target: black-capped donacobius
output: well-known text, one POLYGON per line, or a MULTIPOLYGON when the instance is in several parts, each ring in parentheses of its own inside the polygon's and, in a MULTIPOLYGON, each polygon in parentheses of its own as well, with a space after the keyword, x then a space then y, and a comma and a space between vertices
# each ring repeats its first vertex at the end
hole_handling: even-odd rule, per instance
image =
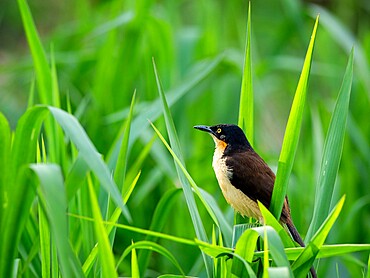
MULTIPOLYGON (((215 143, 215 148, 212 165, 221 190, 227 202, 238 212, 243 216, 252 217, 261 222, 264 222, 257 202, 257 200, 269 209, 275 180, 275 174, 261 157, 254 151, 241 128, 236 125, 230 124, 221 124, 212 126, 197 125, 193 128, 209 133, 212 137, 215 143)), ((292 221, 287 196, 284 201, 280 222, 286 226, 292 237, 299 245, 304 246, 304 242, 294 225, 292 221)), ((315 271, 312 267, 310 271, 313 277, 317 277, 315 271)))

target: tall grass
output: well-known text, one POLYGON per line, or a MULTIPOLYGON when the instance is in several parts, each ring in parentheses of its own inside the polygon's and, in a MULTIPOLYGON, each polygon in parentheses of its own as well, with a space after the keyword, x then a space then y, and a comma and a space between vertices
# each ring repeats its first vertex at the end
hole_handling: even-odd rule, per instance
MULTIPOLYGON (((250 6, 206 1, 202 4, 173 2, 115 1, 95 6, 83 1, 84 9, 74 10, 77 20, 51 34, 52 46, 37 31, 38 16, 34 18, 25 0, 17 1, 32 60, 27 57, 0 71, 5 76, 17 76, 18 80, 29 78, 29 106, 16 125, 6 109, 0 115, 0 203, 0 277, 36 277, 125 276, 140 277, 175 276, 228 277, 232 275, 304 277, 314 262, 320 276, 338 277, 337 269, 355 277, 368 275, 370 240, 367 230, 369 197, 368 184, 369 151, 367 136, 370 131, 364 113, 368 112, 367 82, 363 77, 356 78, 358 53, 363 56, 360 39, 352 38, 357 46, 349 54, 340 50, 349 43, 336 38, 338 19, 327 11, 321 13, 318 34, 316 34, 317 20, 304 63, 303 58, 314 20, 301 16, 304 11, 317 11, 316 6, 282 4, 288 17, 282 19, 275 10, 262 9, 259 2, 250 6), (238 122, 249 134, 254 146, 271 165, 277 165, 277 192, 274 197, 272 210, 277 217, 285 193, 289 195, 294 222, 305 237, 307 248, 297 247, 270 211, 260 204, 266 226, 248 228, 234 244, 233 212, 223 199, 211 169, 212 141, 193 133, 192 126, 201 123, 238 122), (289 171, 281 171, 282 158, 289 163, 289 171), (272 24, 276 32, 261 36, 262 31, 270 32, 272 24), (296 83, 300 73, 305 82, 296 83), (283 130, 290 111, 283 142, 283 130), (29 70, 35 73, 31 78, 26 74, 29 70), (340 43, 334 44, 331 35, 340 43)), ((361 60, 360 69, 368 68, 368 63, 361 60)))

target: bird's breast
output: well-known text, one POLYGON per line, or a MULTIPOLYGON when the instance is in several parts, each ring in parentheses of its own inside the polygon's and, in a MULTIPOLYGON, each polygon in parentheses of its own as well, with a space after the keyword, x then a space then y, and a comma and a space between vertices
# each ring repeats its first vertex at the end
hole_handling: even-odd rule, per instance
POLYGON ((232 170, 227 167, 226 162, 227 157, 223 156, 223 149, 219 147, 216 147, 213 159, 212 165, 214 169, 215 174, 218 181, 219 185, 226 200, 232 207, 242 215, 255 218, 262 221, 262 217, 258 206, 256 202, 252 200, 245 194, 239 189, 232 185, 230 181, 233 175, 232 170))

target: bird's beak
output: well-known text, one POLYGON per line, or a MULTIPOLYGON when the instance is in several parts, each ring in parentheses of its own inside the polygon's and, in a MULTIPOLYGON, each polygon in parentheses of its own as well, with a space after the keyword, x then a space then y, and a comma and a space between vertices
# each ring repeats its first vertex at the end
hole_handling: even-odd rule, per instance
POLYGON ((213 135, 215 135, 213 130, 208 126, 202 125, 198 125, 194 126, 194 128, 199 130, 207 132, 213 135))

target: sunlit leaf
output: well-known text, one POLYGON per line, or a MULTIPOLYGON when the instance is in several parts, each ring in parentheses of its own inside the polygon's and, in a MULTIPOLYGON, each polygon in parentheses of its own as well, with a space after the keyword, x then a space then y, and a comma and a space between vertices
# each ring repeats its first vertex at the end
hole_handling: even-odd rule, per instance
POLYGON ((271 226, 279 235, 285 247, 294 247, 295 245, 293 242, 292 238, 289 236, 287 232, 283 227, 276 219, 272 214, 262 203, 258 201, 258 204, 262 215, 264 220, 265 225, 271 226))
POLYGON ((80 155, 83 157, 90 168, 98 178, 105 190, 111 194, 111 197, 117 205, 121 208, 124 215, 131 222, 131 217, 127 207, 123 204, 122 200, 121 195, 116 185, 112 179, 110 172, 107 166, 104 162, 84 130, 75 117, 60 109, 52 107, 48 107, 48 108, 58 123, 63 129, 70 139, 76 146, 79 151, 80 155))
POLYGON ((278 166, 274 188, 271 201, 270 209, 275 217, 279 219, 283 207, 283 203, 286 195, 289 178, 293 166, 295 155, 297 149, 299 138, 307 90, 308 86, 308 82, 311 66, 312 57, 314 46, 319 17, 317 17, 311 37, 300 77, 295 94, 290 113, 287 124, 282 147, 279 159, 278 166))
POLYGON ((246 133, 249 141, 252 146, 254 145, 254 101, 252 79, 252 69, 251 46, 251 2, 249 2, 248 11, 247 31, 245 49, 244 64, 243 71, 243 75, 241 88, 239 109, 238 126, 242 128, 246 133))
POLYGON ((98 202, 93 185, 90 178, 88 180, 88 184, 90 196, 92 210, 94 218, 95 235, 98 240, 99 246, 99 257, 101 261, 102 269, 102 276, 107 277, 117 277, 117 274, 115 270, 115 262, 112 250, 110 244, 109 240, 108 235, 103 224, 103 221, 98 202))

